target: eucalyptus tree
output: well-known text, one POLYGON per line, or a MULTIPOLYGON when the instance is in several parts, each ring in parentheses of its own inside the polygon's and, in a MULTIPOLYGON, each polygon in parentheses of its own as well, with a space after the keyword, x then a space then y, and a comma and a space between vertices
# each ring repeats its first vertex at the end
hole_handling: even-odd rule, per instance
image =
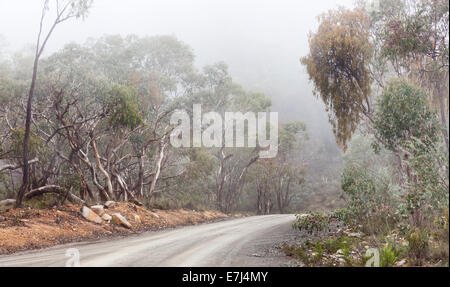
MULTIPOLYGON (((379 60, 388 62, 398 77, 405 77, 414 82, 427 92, 430 101, 429 106, 438 108, 442 127, 442 136, 448 152, 448 91, 449 57, 448 37, 449 27, 449 1, 443 0, 425 0, 403 1, 382 0, 376 9, 370 9, 370 13, 372 25, 371 32, 378 44, 378 50, 379 60)), ((376 81, 383 81, 382 78, 376 81)))
POLYGON ((314 85, 315 93, 325 103, 334 132, 338 143, 345 148, 348 141, 360 122, 362 118, 371 118, 372 109, 370 100, 372 79, 369 66, 372 56, 372 46, 370 40, 370 16, 361 9, 351 10, 344 8, 339 8, 323 14, 319 18, 319 26, 317 32, 310 34, 309 41, 310 53, 301 59, 301 63, 305 65, 310 78, 314 85))
POLYGON ((36 45, 33 68, 33 73, 29 90, 26 111, 25 130, 23 144, 23 182, 17 196, 16 206, 21 206, 24 195, 29 189, 29 149, 31 129, 32 113, 32 104, 36 83, 39 60, 50 37, 57 26, 62 23, 72 18, 83 18, 86 16, 92 1, 90 0, 59 0, 51 1, 47 0, 44 2, 39 25, 39 30, 36 45), (44 32, 44 20, 51 8, 54 9, 57 14, 47 33, 44 32), (50 4, 54 4, 51 7, 50 4))
MULTIPOLYGON (((210 112, 220 115, 222 120, 227 112, 239 112, 243 115, 247 112, 261 112, 268 111, 272 101, 260 93, 248 92, 234 82, 228 71, 227 64, 221 62, 204 67, 202 73, 196 76, 192 88, 193 94, 184 102, 189 115, 194 116, 193 104, 200 104, 203 115, 200 125, 199 136, 202 137, 202 132, 218 125, 223 128, 214 136, 217 141, 206 149, 201 142, 191 142, 195 149, 186 152, 188 165, 192 167, 202 175, 205 182, 204 188, 206 195, 214 200, 216 208, 225 212, 230 212, 235 206, 241 194, 246 181, 246 175, 249 169, 259 158, 258 147, 241 147, 237 148, 226 146, 225 135, 227 128, 225 122, 207 117, 210 112), (200 160, 206 167, 214 163, 213 174, 203 171, 191 160, 200 160), (207 187, 213 189, 215 194, 206 191, 207 187)), ((234 121, 228 129, 234 129, 236 124, 234 121)), ((247 131, 244 137, 250 136, 247 131)), ((187 172, 191 174, 192 170, 187 172)))
MULTIPOLYGON (((75 45, 69 45, 57 53, 43 60, 40 66, 40 76, 38 80, 35 96, 38 100, 33 105, 34 115, 32 121, 35 134, 40 137, 47 149, 53 152, 43 159, 51 158, 53 165, 46 168, 39 163, 35 165, 44 169, 51 177, 46 180, 32 186, 33 189, 47 190, 47 184, 53 191, 57 185, 60 190, 79 187, 81 199, 85 200, 89 198, 94 199, 94 194, 89 185, 83 166, 83 162, 87 163, 86 147, 89 142, 89 135, 98 123, 107 116, 106 106, 102 104, 109 88, 104 78, 96 72, 94 65, 88 58, 88 52, 75 45), (51 170, 58 167, 57 171, 51 170)), ((99 194, 104 195, 103 189, 99 194)))
POLYGON ((250 169, 248 181, 254 186, 249 192, 256 192, 256 203, 255 205, 257 214, 267 214, 272 212, 274 206, 278 207, 278 213, 285 213, 300 192, 305 179, 306 168, 303 157, 304 149, 304 144, 308 137, 306 133, 306 125, 302 122, 289 122, 281 124, 278 143, 279 147, 277 156, 273 158, 261 159, 250 169))
POLYGON ((81 183, 82 198, 94 198, 90 186, 97 187, 101 200, 106 200, 111 197, 127 199, 152 195, 159 179, 171 178, 174 174, 180 175, 179 169, 173 167, 177 162, 177 156, 168 156, 176 153, 168 144, 168 135, 171 130, 168 120, 170 114, 190 92, 192 83, 191 78, 194 73, 193 60, 190 48, 172 37, 151 37, 147 38, 107 36, 97 40, 92 39, 85 45, 70 44, 44 61, 43 71, 45 75, 42 79, 47 90, 42 92, 43 97, 42 102, 48 102, 48 117, 43 124, 52 130, 46 131, 52 138, 46 140, 47 144, 53 145, 59 156, 66 161, 79 176, 81 183), (64 144, 55 144, 60 138, 68 146, 64 149, 64 144), (167 174, 161 177, 167 167, 167 174))
POLYGON ((306 133, 306 125, 302 122, 290 122, 283 125, 282 126, 279 137, 279 149, 277 158, 275 159, 277 167, 277 178, 275 182, 275 190, 277 201, 277 205, 280 213, 284 213, 289 206, 296 195, 293 191, 293 187, 298 191, 305 180, 305 174, 306 170, 301 154, 304 142, 308 139, 308 135, 306 133))

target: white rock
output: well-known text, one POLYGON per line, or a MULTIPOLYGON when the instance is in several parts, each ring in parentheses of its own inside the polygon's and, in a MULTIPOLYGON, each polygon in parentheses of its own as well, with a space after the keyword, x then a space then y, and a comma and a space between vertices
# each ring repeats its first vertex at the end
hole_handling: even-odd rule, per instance
POLYGON ((85 206, 83 206, 81 210, 81 213, 84 218, 92 222, 98 223, 99 224, 103 223, 103 221, 100 216, 99 216, 89 208, 85 206))
POLYGON ((104 206, 107 208, 112 207, 117 203, 114 201, 106 201, 104 204, 104 206))
POLYGON ((104 212, 105 214, 104 207, 103 205, 93 205, 95 206, 91 206, 90 209, 94 211, 94 212, 100 216, 103 216, 104 212))
POLYGON ((125 219, 127 218, 123 217, 120 213, 113 213, 112 216, 112 223, 123 226, 127 228, 131 228, 133 226, 125 219))
POLYGON ((102 219, 107 222, 110 222, 112 218, 109 214, 105 213, 102 215, 102 219))

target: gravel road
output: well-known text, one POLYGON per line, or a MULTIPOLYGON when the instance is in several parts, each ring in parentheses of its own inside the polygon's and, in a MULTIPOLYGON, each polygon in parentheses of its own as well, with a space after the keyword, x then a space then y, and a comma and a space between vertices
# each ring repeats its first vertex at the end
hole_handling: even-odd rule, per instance
POLYGON ((291 263, 285 256, 274 247, 287 236, 292 235, 291 225, 294 219, 294 215, 268 215, 266 216, 255 216, 180 228, 170 230, 144 233, 127 237, 90 242, 74 243, 41 250, 5 256, 0 256, 0 266, 65 266, 70 257, 66 257, 66 251, 70 248, 76 248, 79 252, 81 266, 182 266, 192 267, 197 266, 287 266, 291 263))

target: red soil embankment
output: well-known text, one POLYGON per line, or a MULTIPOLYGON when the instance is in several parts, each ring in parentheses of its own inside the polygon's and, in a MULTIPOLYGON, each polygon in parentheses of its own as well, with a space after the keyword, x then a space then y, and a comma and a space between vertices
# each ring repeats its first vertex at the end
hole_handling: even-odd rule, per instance
POLYGON ((110 236, 132 234, 147 231, 208 222, 229 217, 229 216, 217 211, 168 210, 150 210, 132 203, 117 203, 105 211, 110 214, 117 212, 124 216, 132 226, 130 229, 112 224, 99 224, 88 221, 80 214, 81 205, 66 205, 51 209, 14 209, 0 213, 0 254, 8 254, 25 250, 43 248, 65 243, 97 239, 110 236))

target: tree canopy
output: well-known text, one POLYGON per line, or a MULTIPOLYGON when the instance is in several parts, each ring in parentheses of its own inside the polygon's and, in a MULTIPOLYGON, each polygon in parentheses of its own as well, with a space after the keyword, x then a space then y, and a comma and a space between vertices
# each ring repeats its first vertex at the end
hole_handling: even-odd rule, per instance
POLYGON ((316 95, 322 99, 326 106, 338 143, 344 147, 359 123, 362 115, 370 112, 369 100, 372 81, 368 67, 371 57, 371 45, 369 39, 370 17, 361 9, 350 10, 343 8, 327 12, 319 17, 319 26, 317 32, 311 34, 309 39, 310 53, 305 57, 301 59, 301 63, 305 65, 310 78, 314 85, 316 95))

